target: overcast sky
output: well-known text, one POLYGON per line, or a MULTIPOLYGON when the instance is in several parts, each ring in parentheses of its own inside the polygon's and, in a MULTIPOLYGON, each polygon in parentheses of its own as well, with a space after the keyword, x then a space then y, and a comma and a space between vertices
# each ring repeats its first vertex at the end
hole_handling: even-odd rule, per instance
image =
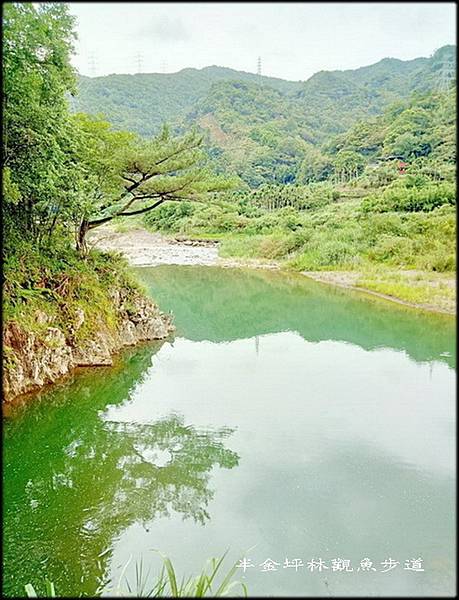
POLYGON ((293 80, 305 80, 319 70, 348 69, 371 64, 385 57, 405 59, 431 55, 434 50, 446 44, 455 44, 455 6, 453 2, 415 3, 155 3, 70 3, 70 10, 77 18, 78 41, 73 62, 81 74, 102 75, 111 73, 174 72, 186 67, 201 68, 212 64, 256 73, 258 56, 262 56, 262 74, 293 80))

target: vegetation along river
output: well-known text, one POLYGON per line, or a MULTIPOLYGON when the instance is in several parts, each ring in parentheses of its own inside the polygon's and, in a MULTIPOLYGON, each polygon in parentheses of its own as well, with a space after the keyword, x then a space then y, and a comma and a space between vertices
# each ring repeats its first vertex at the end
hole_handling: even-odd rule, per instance
POLYGON ((67 381, 39 393, 26 404, 13 407, 6 419, 4 438, 4 590, 7 595, 22 594, 27 582, 42 593, 45 576, 54 582, 58 594, 111 594, 122 572, 133 585, 136 565, 151 566, 150 579, 158 572, 162 561, 152 548, 169 555, 180 575, 198 574, 207 559, 230 549, 226 564, 245 556, 253 567, 239 568, 236 577, 246 583, 250 595, 446 595, 454 593, 455 511, 455 321, 450 316, 429 314, 320 284, 296 274, 199 266, 161 266, 135 269, 163 310, 173 311, 177 331, 174 339, 131 349, 120 355, 114 367, 82 370, 67 381), (407 569, 406 561, 421 558, 423 571, 407 569), (332 570, 337 558, 350 561, 349 570, 332 570), (320 558, 328 568, 312 570, 307 564, 320 558), (278 564, 269 572, 261 566, 268 558, 278 564), (297 568, 284 567, 285 559, 296 560, 297 568), (362 559, 370 559, 372 567, 359 569, 362 559))

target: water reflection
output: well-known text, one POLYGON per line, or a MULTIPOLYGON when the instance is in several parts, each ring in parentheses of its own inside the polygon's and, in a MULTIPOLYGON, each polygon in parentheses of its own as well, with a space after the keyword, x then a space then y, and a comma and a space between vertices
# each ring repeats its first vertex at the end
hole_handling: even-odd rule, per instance
MULTIPOLYGON (((22 594, 25 582, 41 583, 47 575, 62 594, 106 592, 110 578, 117 577, 132 553, 150 559, 152 547, 172 555, 181 574, 199 571, 205 560, 229 547, 237 553, 257 544, 257 561, 290 555, 361 558, 360 551, 379 560, 396 553, 398 558, 422 555, 430 567, 421 583, 403 572, 387 579, 356 579, 356 574, 330 582, 330 590, 337 595, 444 593, 454 588, 454 570, 450 557, 454 555, 454 393, 455 333, 453 319, 419 313, 315 284, 300 276, 188 267, 142 269, 142 276, 163 308, 173 310, 178 330, 176 340, 126 352, 113 368, 84 371, 68 383, 43 392, 27 408, 15 407, 6 425, 4 445, 4 589, 7 594, 22 594)), ((252 595, 324 595, 328 592, 321 577, 252 574, 246 581, 252 595)))
POLYGON ((333 340, 350 342, 368 350, 384 347, 404 350, 416 361, 440 360, 454 367, 456 356, 454 319, 446 315, 427 314, 413 309, 311 281, 302 275, 238 269, 217 269, 213 267, 162 266, 153 268, 141 268, 135 269, 162 307, 173 312, 178 329, 178 334, 195 341, 206 340, 218 342, 255 337, 262 334, 296 330, 307 341, 333 340))
POLYGON ((184 423, 183 416, 174 413, 150 423, 116 422, 107 419, 106 406, 114 407, 129 398, 134 387, 141 385, 146 371, 151 364, 152 350, 145 350, 120 360, 115 373, 109 370, 94 372, 76 378, 75 383, 61 386, 33 405, 23 420, 17 417, 8 434, 5 456, 5 521, 6 557, 5 589, 19 594, 28 581, 40 582, 46 576, 52 579, 61 593, 84 591, 91 594, 107 585, 107 568, 115 538, 134 522, 147 526, 153 520, 174 513, 203 525, 210 518, 208 506, 214 492, 210 485, 210 472, 215 467, 230 469, 238 465, 239 455, 225 447, 226 440, 234 432, 230 427, 200 428, 184 423), (118 378, 123 373, 123 385, 119 387, 118 378))
MULTIPOLYGON (((199 427, 232 422, 231 448, 241 457, 238 468, 228 473, 221 471, 213 476, 216 492, 212 502, 212 517, 203 528, 173 517, 157 519, 148 525, 148 533, 134 526, 124 531, 114 550, 113 575, 118 577, 130 553, 150 558, 150 549, 161 539, 161 549, 171 555, 182 574, 199 570, 206 558, 230 547, 234 558, 256 544, 250 558, 258 565, 268 557, 281 562, 287 557, 345 557, 357 565, 365 555, 377 563, 391 556, 399 560, 422 555, 427 569, 422 580, 403 569, 384 578, 382 574, 335 574, 328 584, 335 595, 383 595, 444 593, 454 588, 454 373, 444 362, 416 363, 404 351, 387 349, 365 350, 359 346, 335 341, 307 342, 298 333, 284 332, 222 343, 179 338, 161 348, 143 384, 137 388, 128 402, 107 409, 106 418, 121 422, 149 423, 177 409, 187 422, 199 427), (162 398, 153 405, 151 398, 162 398)), ((245 580, 252 595, 327 595, 323 579, 306 571, 287 577, 283 572, 267 574, 251 569, 245 580)), ((128 570, 131 581, 136 574, 128 570)))

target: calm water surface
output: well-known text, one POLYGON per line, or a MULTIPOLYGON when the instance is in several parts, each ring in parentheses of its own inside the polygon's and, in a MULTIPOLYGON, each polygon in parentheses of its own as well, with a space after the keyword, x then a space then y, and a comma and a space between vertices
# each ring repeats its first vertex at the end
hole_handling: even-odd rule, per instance
POLYGON ((151 579, 161 567, 155 548, 170 556, 181 575, 199 572, 206 559, 230 549, 228 562, 244 556, 255 566, 237 572, 253 595, 452 595, 455 589, 455 324, 452 318, 421 313, 312 282, 300 276, 208 267, 161 267, 137 271, 162 308, 173 312, 177 329, 175 339, 124 352, 114 367, 79 371, 70 381, 45 391, 10 411, 4 429, 4 590, 7 595, 21 594, 25 583, 32 582, 39 592, 47 575, 62 595, 110 594, 129 560, 125 575, 134 584, 136 562, 151 566, 151 579), (422 557, 424 572, 405 570, 405 560, 422 557), (332 571, 332 559, 351 560, 349 572, 332 571), (321 558, 329 569, 311 572, 306 563, 321 558), (357 571, 363 558, 370 558, 376 571, 357 571), (305 567, 283 568, 285 559, 302 559, 305 567), (275 571, 263 572, 261 562, 275 560, 275 571), (381 563, 389 559, 400 562, 388 572, 381 563))

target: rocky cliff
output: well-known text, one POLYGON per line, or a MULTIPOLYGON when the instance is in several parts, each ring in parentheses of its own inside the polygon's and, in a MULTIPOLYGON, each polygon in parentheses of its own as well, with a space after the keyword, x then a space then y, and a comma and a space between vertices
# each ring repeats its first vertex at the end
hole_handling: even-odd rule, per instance
POLYGON ((124 346, 134 345, 140 342, 166 338, 174 329, 170 316, 162 313, 154 303, 140 294, 124 288, 118 288, 110 292, 117 319, 115 326, 102 322, 92 331, 91 336, 78 336, 79 331, 85 322, 85 314, 82 309, 78 309, 67 329, 57 326, 54 318, 40 311, 35 314, 37 323, 41 325, 40 333, 25 330, 14 321, 5 324, 3 334, 4 359, 3 368, 3 387, 4 401, 10 401, 21 394, 35 390, 64 376, 77 366, 104 366, 112 364, 112 356, 124 346))

